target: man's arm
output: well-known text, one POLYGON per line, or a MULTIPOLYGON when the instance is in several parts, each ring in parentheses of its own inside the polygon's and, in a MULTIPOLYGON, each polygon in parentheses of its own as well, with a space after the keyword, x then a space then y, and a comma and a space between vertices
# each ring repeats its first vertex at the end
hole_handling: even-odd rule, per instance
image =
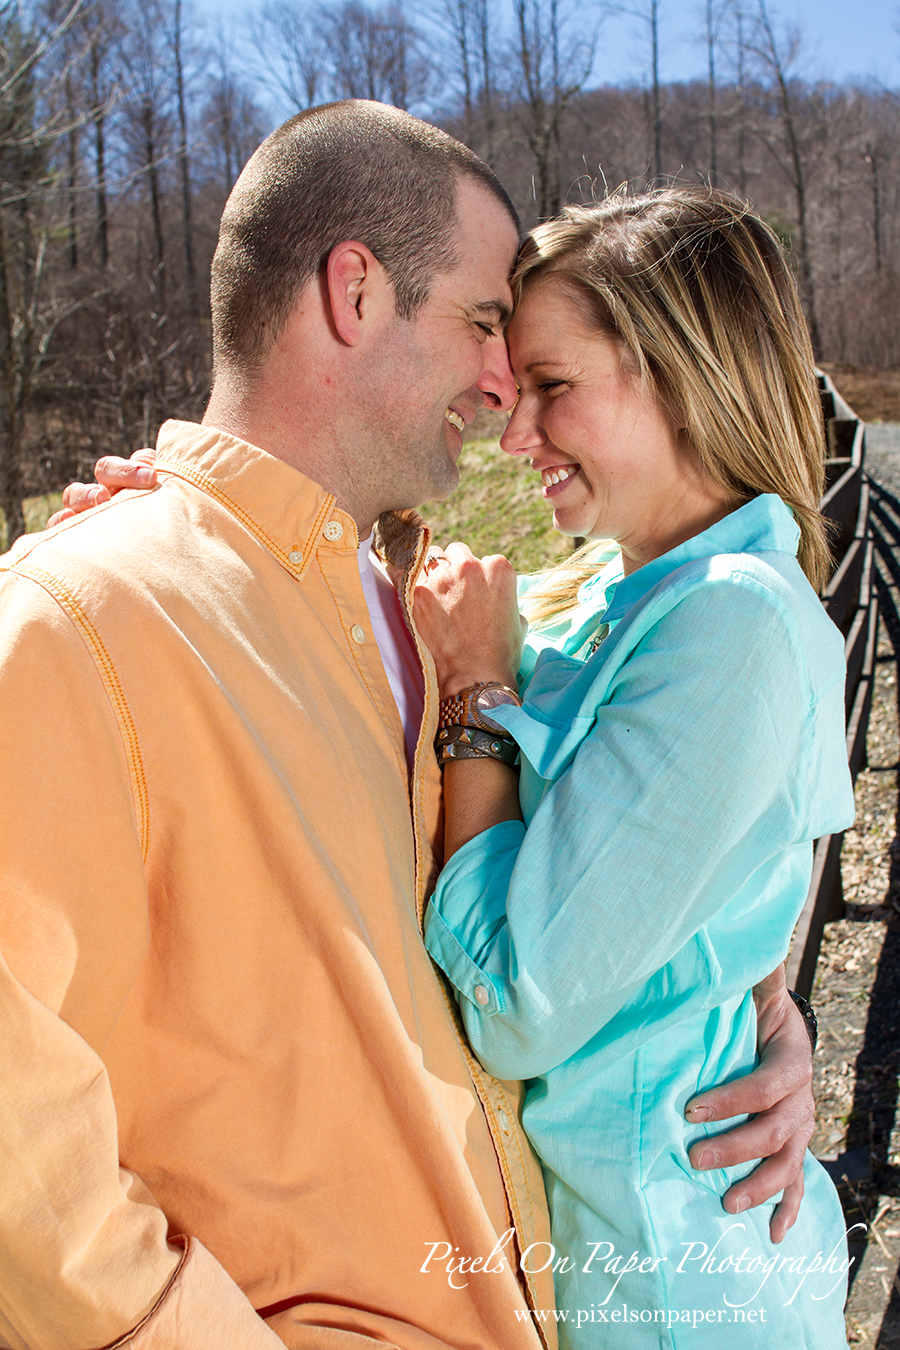
POLYGON ((692 1165, 701 1170, 737 1165, 762 1156, 764 1160, 751 1175, 729 1189, 722 1201, 727 1211, 735 1214, 766 1201, 783 1189, 784 1193, 769 1224, 772 1240, 779 1243, 796 1220, 804 1190, 803 1164, 806 1148, 814 1130, 815 1106, 811 1088, 812 1072, 811 1048, 806 1026, 787 991, 783 964, 753 989, 758 1021, 759 1066, 749 1075, 693 1099, 686 1108, 686 1119, 695 1123, 724 1120, 748 1113, 756 1118, 735 1129, 695 1144, 689 1154, 692 1165))
MULTIPOLYGON (((615 697, 603 709, 602 734, 585 737, 574 761, 535 814, 526 835, 494 793, 499 814, 488 816, 484 799, 479 804, 487 831, 451 857, 426 918, 426 944, 461 993, 464 1018, 476 1051, 488 1068, 502 1076, 534 1076, 571 1055, 587 1034, 610 1021, 630 994, 615 972, 625 970, 631 983, 645 980, 721 906, 720 856, 734 868, 734 850, 747 844, 746 820, 772 817, 783 789, 779 777, 761 775, 753 790, 709 821, 703 865, 694 867, 680 909, 670 913, 668 894, 658 894, 672 840, 655 822, 680 810, 687 813, 678 837, 692 839, 693 805, 708 789, 708 764, 733 764, 744 745, 732 747, 727 738, 745 735, 746 694, 738 679, 724 682, 741 707, 728 709, 721 693, 696 718, 700 730, 673 750, 669 726, 645 694, 658 688, 662 677, 676 679, 689 707, 703 710, 712 694, 689 646, 682 652, 664 630, 679 618, 659 618, 621 674, 615 697), (618 883, 614 897, 604 895, 605 944, 601 958, 592 939, 597 925, 595 876, 605 862, 618 883), (647 764, 660 766, 637 803, 632 789, 647 764), (559 821, 579 823, 560 843, 559 821), (602 782, 609 801, 597 802, 596 783, 602 782), (602 961, 610 978, 596 978, 602 961)), ((728 1136, 699 1144, 691 1151, 694 1165, 705 1169, 768 1157, 751 1179, 731 1189, 727 1209, 760 1202, 791 1186, 771 1228, 778 1241, 793 1221, 803 1187, 797 1178, 811 1127, 809 1042, 801 1018, 795 1022, 781 972, 756 989, 764 1061, 752 1077, 693 1103, 692 1121, 732 1118, 739 1113, 767 1113, 728 1136)), ((499 649, 497 612, 511 608, 495 587, 456 623, 465 576, 451 557, 417 592, 417 619, 441 672, 462 656, 484 628, 490 656, 499 649)), ((756 629, 770 651, 775 638, 786 667, 795 659, 789 632, 768 599, 747 594, 741 603, 764 612, 756 629)), ((798 719, 788 698, 780 706, 785 728, 766 715, 750 719, 760 740, 759 762, 769 763, 771 746, 789 736, 798 719)), ((507 723, 527 753, 543 754, 542 726, 513 711, 507 723)), ((777 925, 755 953, 757 973, 781 954, 777 925)), ((698 614, 692 615, 694 643, 704 647, 698 614)), ((728 648, 735 661, 746 655, 728 648)))
MULTIPOLYGON (((751 1074, 696 1098, 688 1107, 688 1119, 698 1122, 724 1120, 749 1113, 756 1119, 714 1138, 697 1144, 691 1151, 691 1164, 701 1169, 743 1164, 761 1156, 764 1160, 751 1175, 727 1191, 724 1204, 731 1213, 762 1204, 784 1190, 769 1227, 774 1241, 781 1241, 796 1219, 803 1193, 803 1158, 815 1121, 809 1041, 803 1021, 787 994, 782 966, 754 989, 758 1017, 760 1064, 751 1074)), ((108 457, 98 460, 94 470, 99 488, 72 483, 64 495, 68 510, 52 518, 51 523, 91 508, 94 494, 101 492, 103 501, 118 490, 153 486, 143 480, 155 456, 153 451, 140 450, 129 460, 108 457)))
POLYGON ((5 729, 0 767, 0 1024, 0 1247, 0 1344, 31 1350, 77 1350, 125 1341, 141 1350, 273 1350, 281 1344, 221 1266, 195 1240, 168 1236, 168 1221, 138 1177, 119 1166, 116 1108, 102 1057, 147 944, 147 903, 135 793, 135 745, 128 751, 120 734, 126 705, 116 705, 98 637, 87 624, 75 626, 76 605, 50 578, 5 577, 0 588, 0 718, 5 729), (107 846, 90 842, 99 829, 107 846))

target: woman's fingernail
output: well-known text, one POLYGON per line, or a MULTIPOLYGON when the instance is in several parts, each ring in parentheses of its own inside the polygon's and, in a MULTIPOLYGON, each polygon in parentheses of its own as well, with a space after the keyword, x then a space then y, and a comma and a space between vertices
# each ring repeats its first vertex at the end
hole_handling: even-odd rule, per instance
POLYGON ((685 1114, 687 1119, 692 1122, 704 1122, 712 1119, 712 1109, 706 1106, 701 1105, 688 1108, 685 1114))
POLYGON ((749 1196, 743 1195, 737 1198, 734 1204, 733 1213, 741 1213, 750 1207, 751 1202, 749 1196))
POLYGON ((719 1155, 716 1151, 705 1148, 699 1154, 696 1166, 698 1170, 707 1170, 716 1167, 719 1162, 719 1155))
POLYGON ((148 468, 144 467, 138 469, 135 476, 138 484, 143 487, 149 487, 152 483, 154 475, 154 471, 148 468))

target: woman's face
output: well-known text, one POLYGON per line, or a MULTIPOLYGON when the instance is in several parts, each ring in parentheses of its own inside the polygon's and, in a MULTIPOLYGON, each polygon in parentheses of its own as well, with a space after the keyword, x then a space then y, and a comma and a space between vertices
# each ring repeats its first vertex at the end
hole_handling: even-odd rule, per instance
POLYGON ((500 444, 507 453, 527 455, 542 480, 542 495, 554 508, 554 525, 563 535, 614 539, 621 548, 627 573, 712 525, 732 508, 719 488, 708 479, 674 418, 642 385, 631 369, 621 340, 587 329, 576 304, 562 282, 549 276, 535 281, 526 291, 507 330, 511 362, 521 393, 500 444))

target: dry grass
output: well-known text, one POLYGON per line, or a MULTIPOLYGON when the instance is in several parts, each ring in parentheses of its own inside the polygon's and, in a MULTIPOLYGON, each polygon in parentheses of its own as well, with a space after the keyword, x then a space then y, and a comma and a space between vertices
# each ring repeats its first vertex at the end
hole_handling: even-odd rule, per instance
POLYGON ((846 365, 835 363, 821 364, 821 369, 831 377, 838 391, 858 416, 865 422, 900 422, 900 369, 879 369, 846 365))

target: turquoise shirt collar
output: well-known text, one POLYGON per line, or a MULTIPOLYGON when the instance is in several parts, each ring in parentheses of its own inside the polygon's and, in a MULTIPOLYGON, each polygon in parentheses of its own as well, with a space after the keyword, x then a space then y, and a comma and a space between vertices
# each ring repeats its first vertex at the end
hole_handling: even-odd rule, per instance
POLYGON ((708 529, 641 567, 627 577, 621 577, 621 563, 612 563, 582 587, 579 598, 587 598, 587 593, 598 585, 607 591, 608 604, 604 616, 606 621, 612 623, 618 620, 656 585, 672 572, 689 562, 721 554, 784 552, 796 557, 800 533, 792 513, 778 495, 762 494, 721 519, 708 529), (614 567, 619 575, 615 580, 614 567))

